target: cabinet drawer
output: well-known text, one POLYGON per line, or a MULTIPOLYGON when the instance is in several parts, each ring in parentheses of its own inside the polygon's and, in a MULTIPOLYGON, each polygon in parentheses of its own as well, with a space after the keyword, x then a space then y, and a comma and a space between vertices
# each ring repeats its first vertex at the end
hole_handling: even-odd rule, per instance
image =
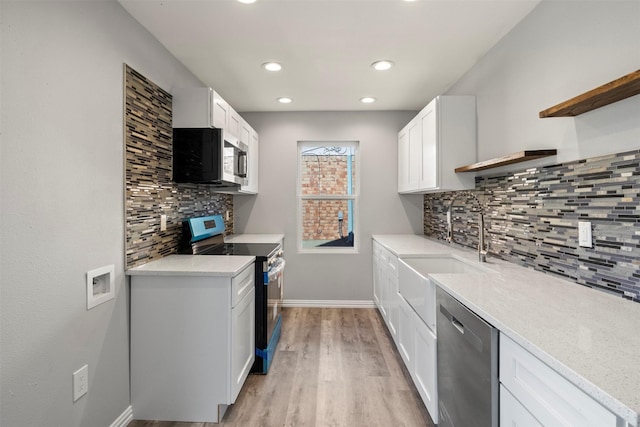
POLYGON ((254 264, 252 264, 244 270, 239 274, 232 279, 232 307, 234 307, 249 293, 254 289, 254 264))
POLYGON ((544 426, 616 427, 618 418, 577 387, 505 335, 501 334, 500 339, 500 381, 527 410, 544 426))

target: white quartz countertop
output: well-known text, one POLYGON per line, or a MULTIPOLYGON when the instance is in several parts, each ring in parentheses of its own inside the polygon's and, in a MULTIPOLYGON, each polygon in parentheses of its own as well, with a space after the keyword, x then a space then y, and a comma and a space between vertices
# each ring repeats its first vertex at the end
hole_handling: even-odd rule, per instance
POLYGON ((224 239, 225 243, 280 243, 284 238, 284 234, 241 234, 237 235, 233 235, 225 236, 224 239))
MULTIPOLYGON (((431 276, 435 283, 488 322, 542 360, 607 408, 635 426, 640 426, 640 304, 592 289, 540 272, 488 257, 488 263, 482 264, 496 273, 436 274, 431 276)), ((416 235, 374 235, 373 239, 401 258, 433 254, 451 254, 477 263, 477 252, 416 235)))
POLYGON ((168 276, 222 276, 231 277, 235 276, 254 262, 255 257, 251 256, 216 256, 194 255, 170 255, 161 259, 130 269, 126 271, 126 275, 145 275, 168 276))

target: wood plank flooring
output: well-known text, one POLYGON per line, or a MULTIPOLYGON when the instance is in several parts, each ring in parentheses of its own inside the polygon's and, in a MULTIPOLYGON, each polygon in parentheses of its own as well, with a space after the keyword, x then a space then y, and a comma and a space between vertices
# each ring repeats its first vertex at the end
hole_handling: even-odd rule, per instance
POLYGON ((188 423, 134 420, 127 427, 326 427, 377 427, 430 427, 434 426, 376 309, 284 308, 283 313, 282 335, 269 375, 250 375, 235 404, 230 407, 221 423, 188 423))

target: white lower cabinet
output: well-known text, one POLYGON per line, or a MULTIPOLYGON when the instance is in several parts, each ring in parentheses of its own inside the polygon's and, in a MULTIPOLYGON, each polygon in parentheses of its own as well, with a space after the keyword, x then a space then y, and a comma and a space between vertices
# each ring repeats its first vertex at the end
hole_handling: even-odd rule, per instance
POLYGON ((426 324, 419 319, 414 318, 415 322, 415 346, 414 350, 415 354, 414 373, 412 377, 415 385, 424 403, 435 422, 437 423, 438 404, 437 389, 437 369, 436 358, 437 352, 436 343, 437 343, 435 334, 428 328, 426 324))
POLYGON ((254 268, 253 263, 236 276, 135 275, 131 277, 131 335, 130 339, 131 395, 133 418, 138 419, 196 422, 218 422, 230 404, 234 403, 254 361, 255 355, 255 299, 254 268))
POLYGON ((382 316, 394 341, 397 340, 399 315, 398 274, 398 260, 396 256, 374 241, 373 244, 373 293, 374 301, 382 316))
MULTIPOLYGON (((373 299, 386 324, 407 369, 434 423, 438 423, 436 346, 435 321, 432 328, 420 317, 399 291, 402 286, 401 280, 407 280, 400 275, 401 263, 397 257, 378 243, 373 240, 373 299)), ((426 304, 423 310, 428 318, 435 317, 435 313, 428 313, 428 305, 431 311, 435 311, 435 300, 430 304, 426 304)))
POLYGON ((538 426, 616 427, 620 425, 616 416, 554 370, 505 335, 500 334, 500 380, 502 388, 506 389, 522 408, 518 407, 507 398, 507 403, 501 399, 500 414, 501 418, 507 421, 500 426, 538 426))
MULTIPOLYGON (((231 401, 235 401, 250 371, 255 359, 255 290, 252 278, 251 283, 252 290, 236 306, 232 308, 231 339, 231 401)), ((253 276, 253 268, 251 272, 253 276)))
POLYGON ((415 332, 414 317, 415 313, 404 299, 401 299, 399 305, 399 322, 397 347, 408 371, 413 376, 414 362, 415 332))

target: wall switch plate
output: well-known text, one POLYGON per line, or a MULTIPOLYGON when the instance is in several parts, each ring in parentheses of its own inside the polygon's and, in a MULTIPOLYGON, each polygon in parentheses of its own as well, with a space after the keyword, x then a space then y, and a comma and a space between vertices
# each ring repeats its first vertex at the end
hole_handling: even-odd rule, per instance
POLYGON ((578 221, 579 245, 581 247, 586 247, 591 248, 593 247, 592 242, 592 235, 591 222, 587 221, 578 221))
POLYGON ((166 231, 167 227, 167 216, 164 214, 163 213, 160 217, 160 231, 166 231))
POLYGON ((230 211, 227 210, 225 213, 225 220, 228 221, 230 220, 230 211))
POLYGON ((73 402, 77 401, 81 397, 88 392, 88 365, 85 365, 81 368, 73 373, 73 402))

